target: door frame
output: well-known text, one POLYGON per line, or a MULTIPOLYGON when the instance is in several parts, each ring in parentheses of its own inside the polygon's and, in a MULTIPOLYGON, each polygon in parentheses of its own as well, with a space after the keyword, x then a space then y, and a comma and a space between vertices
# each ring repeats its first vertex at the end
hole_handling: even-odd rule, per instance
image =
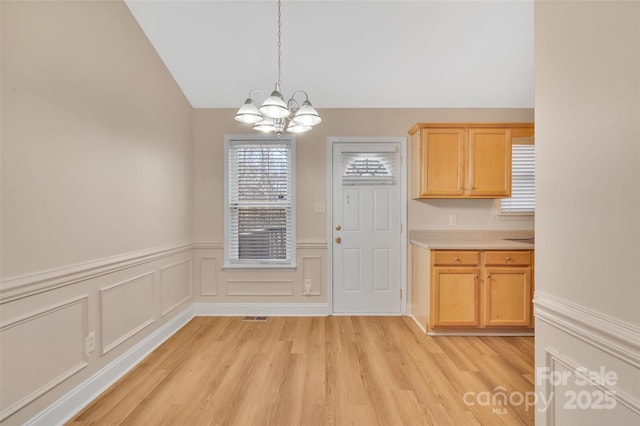
MULTIPOLYGON (((407 148, 408 142, 407 137, 327 137, 327 144, 327 235, 327 289, 328 315, 350 315, 348 314, 334 312, 333 289, 333 185, 333 149, 335 144, 340 143, 365 144, 388 143, 400 143, 401 162, 399 174, 400 178, 400 187, 401 209, 400 215, 401 227, 400 260, 400 286, 402 293, 399 315, 406 315, 408 298, 407 291, 407 237, 408 233, 407 226, 407 204, 408 200, 407 185, 407 148)), ((358 313, 358 315, 385 315, 376 313, 358 313)))

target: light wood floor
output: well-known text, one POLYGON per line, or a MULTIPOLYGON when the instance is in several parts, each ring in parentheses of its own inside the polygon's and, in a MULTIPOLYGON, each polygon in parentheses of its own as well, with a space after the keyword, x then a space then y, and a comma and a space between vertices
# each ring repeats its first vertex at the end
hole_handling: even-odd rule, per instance
POLYGON ((431 337, 424 335, 408 317, 356 317, 270 318, 265 322, 248 322, 236 317, 196 317, 71 421, 70 425, 275 425, 279 426, 344 425, 533 425, 534 408, 525 409, 525 405, 486 406, 474 397, 480 392, 494 394, 494 389, 501 386, 507 394, 533 392, 533 358, 534 346, 532 337, 431 337))

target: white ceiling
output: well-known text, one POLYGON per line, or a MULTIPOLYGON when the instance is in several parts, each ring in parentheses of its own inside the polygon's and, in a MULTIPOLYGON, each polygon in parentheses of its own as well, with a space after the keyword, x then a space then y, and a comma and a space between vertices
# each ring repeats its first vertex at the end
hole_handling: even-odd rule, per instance
MULTIPOLYGON (((533 0, 473 1, 363 1, 349 0, 333 1, 289 0, 282 3, 282 92, 289 97, 295 89, 305 90, 315 106, 320 108, 393 107, 494 107, 533 108, 533 0)), ((128 7, 192 105, 197 108, 239 107, 253 88, 272 91, 277 75, 276 1, 158 0, 126 0, 128 7)))

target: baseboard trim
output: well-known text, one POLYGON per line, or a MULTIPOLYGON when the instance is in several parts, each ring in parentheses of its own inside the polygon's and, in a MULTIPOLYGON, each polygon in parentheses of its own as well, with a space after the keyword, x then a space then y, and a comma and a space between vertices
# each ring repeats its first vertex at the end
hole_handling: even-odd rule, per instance
POLYGON ((136 345, 50 406, 28 421, 26 425, 32 426, 41 425, 61 425, 67 422, 113 384, 137 365, 148 355, 159 346, 188 323, 194 316, 193 305, 174 317, 136 345))
POLYGON ((435 331, 432 329, 426 333, 430 336, 480 336, 485 337, 489 336, 500 337, 532 337, 535 335, 534 331, 529 329, 521 331, 499 331, 501 330, 493 331, 448 331, 435 331))
POLYGON ((196 303, 193 305, 195 316, 243 316, 247 315, 258 316, 325 316, 329 315, 329 305, 325 303, 196 303))
POLYGON ((580 305, 575 304, 553 295, 537 291, 534 296, 535 318, 579 339, 615 357, 640 369, 640 328, 636 326, 602 314, 580 305))
POLYGON ((426 334, 427 332, 427 331, 426 327, 421 324, 413 314, 409 314, 408 316, 410 317, 421 330, 422 332, 426 334))

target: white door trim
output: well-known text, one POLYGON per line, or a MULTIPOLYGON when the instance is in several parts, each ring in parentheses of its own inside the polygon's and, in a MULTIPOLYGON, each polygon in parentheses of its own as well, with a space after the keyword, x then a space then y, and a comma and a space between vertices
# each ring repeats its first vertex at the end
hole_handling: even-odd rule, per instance
MULTIPOLYGON (((333 146, 337 143, 364 143, 368 144, 383 143, 399 143, 401 156, 400 181, 401 210, 400 215, 402 228, 401 239, 400 267, 401 273, 401 286, 402 294, 400 315, 405 315, 407 302, 407 191, 407 137, 327 137, 327 144, 327 245, 328 249, 327 260, 327 294, 329 311, 327 315, 334 315, 333 298, 333 187, 333 146)), ((358 315, 366 315, 359 312, 358 315)), ((338 315, 346 315, 342 313, 338 315)))

